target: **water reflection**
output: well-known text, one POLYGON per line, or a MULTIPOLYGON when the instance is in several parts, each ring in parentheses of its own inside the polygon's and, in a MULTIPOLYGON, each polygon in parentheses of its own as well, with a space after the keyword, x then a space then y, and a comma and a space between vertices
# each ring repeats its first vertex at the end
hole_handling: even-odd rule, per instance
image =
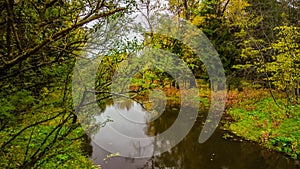
POLYGON ((105 121, 110 121, 96 133, 93 136, 93 141, 99 145, 107 151, 112 152, 118 153, 129 157, 144 156, 152 156, 154 149, 153 145, 153 141, 147 134, 147 127, 148 127, 146 122, 148 117, 147 112, 143 110, 141 106, 138 105, 138 103, 126 100, 122 100, 114 105, 107 106, 105 112, 100 115, 95 117, 98 122, 102 123, 105 121))
POLYGON ((299 168, 296 161, 288 159, 281 155, 261 148, 255 144, 247 142, 236 142, 223 139, 222 136, 225 132, 218 128, 209 140, 202 144, 198 144, 198 138, 201 131, 202 124, 206 117, 205 112, 199 112, 199 116, 194 126, 187 136, 176 146, 169 151, 159 155, 148 158, 143 158, 135 159, 115 156, 107 158, 111 153, 109 152, 118 153, 121 151, 124 153, 131 149, 136 149, 135 153, 144 154, 153 154, 155 147, 152 142, 136 142, 132 144, 123 140, 118 140, 115 134, 107 129, 110 127, 122 133, 128 134, 133 137, 138 138, 150 137, 163 132, 170 127, 177 117, 179 108, 172 103, 168 103, 164 112, 160 117, 153 121, 149 121, 149 115, 137 102, 123 102, 107 106, 105 111, 101 116, 97 116, 96 119, 110 117, 116 118, 118 123, 111 122, 107 125, 99 130, 94 136, 94 142, 91 143, 93 147, 93 153, 91 158, 95 164, 100 164, 103 169, 127 169, 150 168, 203 169, 294 169, 299 168), (98 146, 99 141, 106 145, 105 150, 98 146), (108 147, 115 147, 113 150, 108 147), (128 123, 129 120, 134 123, 128 123))

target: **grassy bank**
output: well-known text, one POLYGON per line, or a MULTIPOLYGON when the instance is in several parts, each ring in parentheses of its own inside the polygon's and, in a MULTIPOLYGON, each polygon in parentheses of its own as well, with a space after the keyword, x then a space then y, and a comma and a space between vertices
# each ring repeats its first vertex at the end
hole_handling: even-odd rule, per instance
POLYGON ((245 139, 260 143, 264 147, 281 152, 295 159, 299 158, 300 152, 300 105, 295 105, 297 104, 287 106, 286 100, 277 93, 276 94, 276 103, 270 95, 269 91, 264 89, 254 90, 247 90, 247 89, 241 92, 235 91, 231 91, 228 93, 227 106, 227 113, 231 118, 232 121, 226 123, 225 128, 231 131, 238 136, 245 138, 245 139))

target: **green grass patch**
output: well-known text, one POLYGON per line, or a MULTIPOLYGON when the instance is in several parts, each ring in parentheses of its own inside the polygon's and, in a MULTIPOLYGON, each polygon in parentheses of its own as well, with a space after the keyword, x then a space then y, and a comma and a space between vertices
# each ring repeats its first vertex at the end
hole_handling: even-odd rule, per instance
POLYGON ((295 159, 297 159, 300 154, 300 105, 286 106, 286 100, 282 98, 277 100, 277 105, 271 97, 241 97, 242 94, 236 94, 240 96, 235 97, 241 99, 227 108, 227 113, 232 117, 233 121, 226 125, 225 126, 234 133, 238 136, 245 138, 245 139, 257 142, 268 148, 281 152, 282 152, 295 159))

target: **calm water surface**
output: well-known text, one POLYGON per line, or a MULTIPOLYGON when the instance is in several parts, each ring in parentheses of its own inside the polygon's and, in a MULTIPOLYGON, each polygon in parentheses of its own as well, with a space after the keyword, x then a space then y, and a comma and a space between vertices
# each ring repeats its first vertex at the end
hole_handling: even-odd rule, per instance
MULTIPOLYGON (((97 143, 107 144, 108 146, 117 145, 117 149, 121 152, 132 150, 133 146, 136 146, 136 153, 149 154, 153 153, 153 146, 149 145, 146 149, 141 150, 137 144, 132 145, 125 141, 118 139, 112 132, 112 128, 122 133, 123 132, 134 137, 151 137, 168 129, 176 119, 179 111, 177 106, 168 103, 165 110, 160 116, 149 123, 145 124, 131 125, 133 121, 137 123, 149 118, 149 112, 143 110, 141 106, 134 102, 123 104, 123 105, 118 104, 106 106, 105 111, 95 119, 100 119, 106 117, 121 118, 108 123, 95 134, 91 143, 93 150, 91 158, 95 164, 102 166, 102 169, 147 169, 153 168, 158 169, 162 168, 177 169, 300 169, 299 161, 289 159, 278 153, 269 151, 258 146, 258 145, 244 141, 244 142, 223 139, 223 136, 226 132, 218 128, 209 140, 202 144, 198 144, 198 138, 206 116, 205 111, 199 112, 199 116, 193 127, 186 137, 175 147, 169 151, 162 154, 146 158, 132 159, 134 158, 116 156, 108 157, 111 153, 101 148, 97 143)), ((116 149, 114 153, 119 153, 116 149)), ((142 144, 150 144, 148 143, 139 143, 142 144)))

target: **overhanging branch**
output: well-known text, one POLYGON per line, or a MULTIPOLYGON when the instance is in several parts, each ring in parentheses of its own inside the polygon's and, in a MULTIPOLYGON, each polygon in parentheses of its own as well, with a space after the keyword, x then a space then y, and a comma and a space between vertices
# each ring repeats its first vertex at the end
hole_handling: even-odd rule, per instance
POLYGON ((84 19, 80 21, 68 28, 66 28, 62 30, 47 38, 38 45, 18 55, 13 59, 9 61, 7 61, 4 65, 0 66, 0 72, 2 72, 14 66, 20 62, 26 59, 31 55, 37 52, 43 48, 47 45, 60 38, 65 36, 70 32, 73 30, 78 28, 94 20, 98 19, 102 17, 106 17, 114 14, 121 11, 125 10, 127 8, 116 8, 111 10, 97 14, 94 15, 88 18, 84 19))

